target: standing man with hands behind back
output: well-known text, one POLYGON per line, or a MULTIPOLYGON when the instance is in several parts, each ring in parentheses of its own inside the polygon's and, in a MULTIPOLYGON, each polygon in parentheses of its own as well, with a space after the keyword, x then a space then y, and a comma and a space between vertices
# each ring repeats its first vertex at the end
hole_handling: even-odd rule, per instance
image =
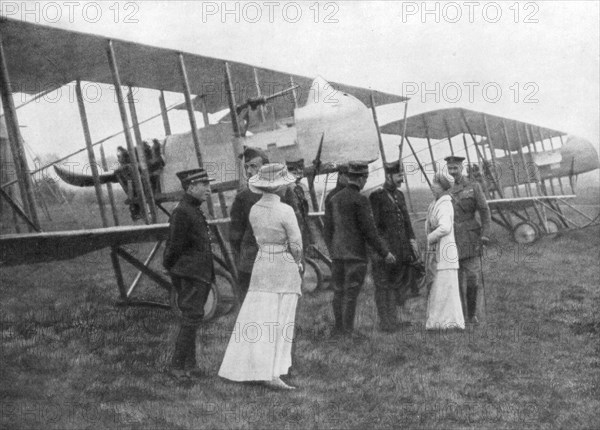
POLYGON ((183 379, 192 376, 202 376, 202 372, 196 368, 196 332, 204 316, 204 307, 214 279, 214 271, 210 232, 207 221, 200 207, 210 193, 210 182, 214 180, 209 177, 203 168, 178 172, 177 175, 185 192, 184 196, 171 215, 169 235, 163 258, 163 265, 167 270, 172 280, 171 304, 179 319, 179 330, 172 359, 171 375, 178 379, 183 379))
POLYGON ((332 278, 334 286, 334 296, 332 302, 335 324, 332 335, 353 335, 354 321, 357 300, 367 272, 367 244, 371 245, 377 253, 383 257, 386 264, 394 264, 396 260, 389 250, 386 244, 378 234, 368 197, 359 194, 368 179, 368 163, 355 162, 349 164, 348 175, 348 186, 340 191, 327 203, 325 211, 325 241, 332 259, 332 278))

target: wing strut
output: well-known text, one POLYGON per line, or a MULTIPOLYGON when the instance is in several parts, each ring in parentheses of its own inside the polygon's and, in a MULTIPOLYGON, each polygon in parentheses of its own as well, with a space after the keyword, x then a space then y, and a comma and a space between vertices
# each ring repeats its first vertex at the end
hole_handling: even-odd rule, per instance
MULTIPOLYGON (((433 167, 434 173, 437 173, 437 167, 433 153, 432 148, 432 147, 429 135, 428 125, 426 119, 424 115, 422 115, 422 119, 424 124, 426 137, 427 142, 431 160, 433 167)), ((425 174, 424 170, 423 173, 425 174)), ((412 145, 411 148, 412 150, 412 145)), ((414 150, 413 153, 414 155, 414 150)), ((431 183, 430 186, 431 188, 431 183)))
MULTIPOLYGON (((493 165, 491 172, 491 174, 494 180, 496 188, 500 197, 504 199, 504 195, 502 183, 500 179, 497 175, 496 166, 497 168, 497 163, 495 153, 495 148, 491 136, 487 119, 487 115, 483 114, 484 126, 485 127, 487 140, 490 146, 490 151, 492 159, 493 165)), ((463 119, 468 126, 465 116, 463 114, 463 119)), ((483 167, 485 168, 485 163, 483 167)))
POLYGON ((372 92, 370 96, 371 108, 374 122, 377 133, 378 139, 379 148, 381 156, 384 171, 384 175, 387 181, 388 175, 385 171, 386 169, 386 165, 387 161, 384 149, 383 144, 381 133, 379 126, 376 110, 376 107, 374 97, 372 92))
MULTIPOLYGON (((495 175, 495 164, 496 166, 494 149, 492 141, 489 138, 490 135, 489 130, 487 123, 487 120, 484 113, 484 123, 490 146, 490 153, 493 159, 494 167, 491 172, 491 176, 495 187, 499 195, 503 198, 503 189, 499 180, 495 175)), ((467 119, 463 111, 461 110, 462 119, 474 143, 474 144, 478 158, 481 158, 482 162, 482 166, 485 174, 485 167, 486 159, 485 154, 480 154, 480 151, 467 119)), ((512 224, 509 218, 506 217, 501 210, 497 210, 504 223, 512 228, 512 224)))
POLYGON ((406 187, 408 201, 410 209, 410 212, 414 214, 414 206, 412 200, 410 189, 408 182, 408 178, 405 168, 404 170, 403 157, 403 151, 404 141, 406 137, 406 133, 407 121, 406 123, 408 104, 408 100, 404 102, 403 123, 403 127, 399 149, 399 157, 398 159, 401 164, 402 162, 402 169, 404 178, 404 182, 406 187))
MULTIPOLYGON (((525 159, 522 147, 523 142, 522 140, 522 136, 519 130, 518 124, 516 124, 517 137, 518 141, 517 149, 526 175, 526 180, 525 184, 527 193, 529 197, 533 197, 533 192, 531 187, 529 170, 525 159)), ((541 212, 538 207, 534 201, 533 207, 544 230, 547 234, 548 230, 546 220, 545 211, 543 206, 541 212)), ((537 172, 534 172, 536 178, 536 184, 538 187, 538 194, 539 192, 539 185, 537 182, 537 172)))
POLYGON ((131 156, 133 183, 136 194, 140 201, 141 211, 146 224, 151 224, 148 215, 146 198, 143 189, 139 166, 133 141, 129 132, 129 122, 125 106, 125 99, 123 93, 112 40, 108 40, 107 49, 108 60, 112 75, 120 114, 128 151, 131 156))
POLYGON ((508 154, 511 164, 511 168, 513 175, 514 184, 513 193, 513 198, 515 191, 518 198, 520 196, 519 185, 519 181, 517 171, 515 165, 514 159, 510 147, 510 142, 506 126, 506 123, 504 119, 502 119, 502 126, 505 138, 507 142, 507 147, 506 151, 508 154))
POLYGON ((0 93, 2 100, 2 104, 4 108, 9 142, 12 154, 21 197, 25 211, 22 213, 27 215, 31 221, 27 223, 30 230, 40 231, 40 226, 37 214, 33 192, 33 187, 31 177, 28 173, 29 170, 22 143, 22 139, 20 135, 18 119, 12 96, 12 89, 1 34, 0 37, 0 93))
POLYGON ((419 168, 424 176, 431 190, 432 186, 432 185, 420 161, 407 135, 406 140, 408 144, 414 157, 418 164, 419 168))
POLYGON ((84 100, 81 88, 81 80, 76 80, 76 92, 79 111, 82 128, 86 145, 87 153, 94 181, 94 185, 96 197, 99 207, 103 227, 108 227, 108 220, 106 214, 104 203, 102 197, 102 193, 97 164, 94 151, 92 146, 92 142, 84 100))

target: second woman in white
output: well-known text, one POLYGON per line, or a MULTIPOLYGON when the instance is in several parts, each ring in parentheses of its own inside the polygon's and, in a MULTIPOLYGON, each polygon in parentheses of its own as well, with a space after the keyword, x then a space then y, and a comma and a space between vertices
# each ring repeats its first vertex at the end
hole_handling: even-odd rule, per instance
POLYGON ((428 271, 433 277, 428 299, 426 329, 449 329, 453 328, 464 329, 465 325, 460 298, 458 279, 459 260, 454 234, 454 211, 449 191, 453 183, 453 178, 438 171, 433 178, 432 189, 435 199, 429 206, 426 224, 428 259, 428 271))

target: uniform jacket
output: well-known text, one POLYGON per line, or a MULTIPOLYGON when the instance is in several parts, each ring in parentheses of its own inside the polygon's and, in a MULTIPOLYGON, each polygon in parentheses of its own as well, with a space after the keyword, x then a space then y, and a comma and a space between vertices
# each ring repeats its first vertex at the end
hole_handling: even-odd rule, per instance
POLYGON ((325 199, 325 208, 329 202, 339 191, 343 190, 346 186, 338 183, 335 188, 330 191, 327 195, 325 199))
MULTIPOLYGON (((231 207, 230 214, 230 241, 236 257, 237 266, 238 270, 247 273, 251 273, 258 250, 258 246, 255 239, 249 219, 249 216, 252 206, 261 199, 262 194, 256 193, 247 188, 238 192, 231 207)), ((296 215, 298 212, 297 206, 294 201, 290 201, 287 197, 281 201, 292 207, 296 215)))
POLYGON ((184 196, 171 215, 169 236, 163 257, 163 266, 173 275, 200 280, 209 283, 214 280, 214 272, 210 233, 209 227, 205 217, 200 208, 201 202, 188 194, 184 194, 184 196))
POLYGON ((350 260, 367 261, 367 242, 379 254, 384 257, 388 254, 389 250, 386 244, 378 234, 370 204, 369 199, 361 194, 359 189, 355 184, 350 184, 335 195, 326 205, 325 216, 325 239, 331 258, 335 260, 350 260))
POLYGON ((390 191, 384 187, 373 192, 369 197, 373 213, 376 226, 381 237, 387 244, 390 250, 399 262, 410 262, 413 258, 413 252, 409 240, 415 238, 403 193, 397 189, 390 191))
POLYGON ((454 212, 451 197, 447 195, 443 195, 437 200, 430 204, 426 221, 426 231, 428 242, 428 253, 433 259, 434 266, 434 270, 459 269, 458 256, 454 233, 454 212))
POLYGON ((455 183, 450 192, 454 209, 454 228, 459 257, 461 259, 479 256, 481 253, 481 236, 488 236, 491 222, 490 211, 482 189, 478 182, 472 181, 465 177, 461 177, 461 179, 455 183), (475 215, 478 211, 481 223, 476 219, 475 215))

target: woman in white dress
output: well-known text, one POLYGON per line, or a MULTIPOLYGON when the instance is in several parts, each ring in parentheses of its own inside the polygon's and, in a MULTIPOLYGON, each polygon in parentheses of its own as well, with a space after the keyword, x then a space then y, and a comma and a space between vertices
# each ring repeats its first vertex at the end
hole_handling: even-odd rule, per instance
POLYGON ((459 293, 458 274, 459 263, 453 228, 454 220, 454 211, 449 191, 453 183, 453 178, 439 171, 434 177, 432 188, 435 200, 430 204, 426 221, 428 268, 432 282, 428 298, 427 311, 426 329, 464 329, 465 325, 459 293))
POLYGON ((294 389, 281 380, 280 375, 287 374, 291 364, 291 356, 297 300, 301 294, 302 254, 302 237, 293 208, 280 202, 279 192, 283 192, 286 186, 294 182, 295 178, 290 176, 285 165, 276 163, 263 166, 257 175, 249 179, 249 185, 263 193, 262 197, 252 208, 249 215, 249 220, 259 247, 259 251, 254 264, 248 293, 242 305, 218 374, 222 377, 234 381, 263 381, 269 386, 281 389, 294 389))

